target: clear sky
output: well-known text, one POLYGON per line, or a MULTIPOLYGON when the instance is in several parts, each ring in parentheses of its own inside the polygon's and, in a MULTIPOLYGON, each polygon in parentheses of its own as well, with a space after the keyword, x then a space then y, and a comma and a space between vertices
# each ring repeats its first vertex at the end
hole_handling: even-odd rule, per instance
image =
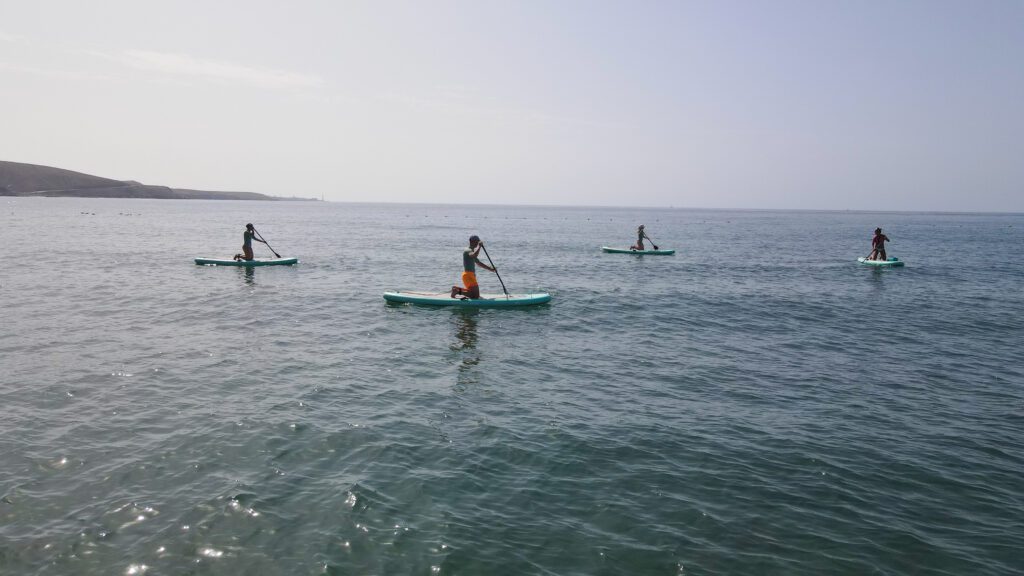
POLYGON ((278 195, 325 196, 330 200, 752 208, 1024 211, 1024 1, 586 1, 173 1, 4 1, 0 9, 0 160, 45 164, 107 177, 189 188, 254 191, 278 195))

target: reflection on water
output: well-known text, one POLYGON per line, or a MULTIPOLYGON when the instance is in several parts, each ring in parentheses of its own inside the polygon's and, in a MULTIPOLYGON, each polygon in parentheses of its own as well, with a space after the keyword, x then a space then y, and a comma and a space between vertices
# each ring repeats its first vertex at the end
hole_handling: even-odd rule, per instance
POLYGON ((255 267, 249 266, 244 266, 240 267, 243 272, 243 278, 246 285, 253 286, 255 285, 255 267))
POLYGON ((478 334, 477 329, 479 310, 454 310, 453 316, 455 327, 455 333, 457 340, 451 344, 450 349, 461 357, 461 361, 458 367, 458 371, 456 387, 460 388, 478 383, 479 379, 477 368, 481 360, 481 355, 477 347, 478 334))
POLYGON ((452 351, 475 349, 478 337, 477 332, 477 321, 478 310, 458 310, 454 315, 456 327, 456 334, 458 341, 451 346, 452 351))
POLYGON ((874 289, 885 289, 883 278, 884 275, 892 271, 880 266, 870 266, 871 271, 870 280, 874 289))

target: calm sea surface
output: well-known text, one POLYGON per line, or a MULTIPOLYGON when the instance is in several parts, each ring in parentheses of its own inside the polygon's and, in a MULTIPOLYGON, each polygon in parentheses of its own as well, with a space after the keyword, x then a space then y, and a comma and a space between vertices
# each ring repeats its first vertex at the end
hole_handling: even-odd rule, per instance
MULTIPOLYGON (((1003 575, 1024 573, 1024 215, 776 212, 0 198, 0 574, 262 574, 852 575, 885 574, 1003 575), (471 233, 481 235, 511 292, 550 291, 552 304, 531 309, 466 311, 385 304, 380 293, 394 289, 445 290, 460 279, 462 247, 471 233), (245 222, 253 222, 280 254, 300 257, 301 265, 250 270, 195 266, 193 256, 230 256, 239 250, 245 222), (876 225, 892 238, 888 253, 908 262, 904 269, 880 270, 859 266, 876 225), (640 222, 672 258, 602 254, 601 244, 629 246, 640 222)), ((480 271, 484 292, 501 291, 493 274, 480 271)))

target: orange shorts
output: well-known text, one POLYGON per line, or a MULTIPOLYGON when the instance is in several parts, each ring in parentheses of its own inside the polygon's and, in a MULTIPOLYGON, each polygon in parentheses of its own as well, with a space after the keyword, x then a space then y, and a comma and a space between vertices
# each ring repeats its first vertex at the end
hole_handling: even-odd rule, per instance
POLYGON ((474 272, 466 271, 462 273, 462 281, 464 285, 467 289, 478 286, 478 283, 474 272))

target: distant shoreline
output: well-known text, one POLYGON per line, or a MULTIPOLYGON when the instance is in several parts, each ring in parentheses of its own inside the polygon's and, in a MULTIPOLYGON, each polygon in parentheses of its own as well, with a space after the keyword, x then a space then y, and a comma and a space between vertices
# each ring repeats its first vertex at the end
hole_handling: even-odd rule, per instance
POLYGON ((53 167, 5 161, 0 161, 0 197, 63 197, 86 198, 151 199, 235 200, 288 201, 321 201, 315 198, 280 197, 251 192, 217 191, 198 190, 146 184, 130 180, 115 180, 53 167))
POLYGON ((122 191, 109 192, 86 189, 80 190, 76 189, 25 193, 8 193, 0 188, 0 198, 75 198, 100 199, 198 200, 263 201, 271 201, 280 202, 285 201, 322 202, 317 198, 287 197, 279 197, 247 192, 226 192, 168 189, 170 193, 134 193, 130 191, 122 191))
POLYGON ((261 198, 254 198, 220 197, 223 193, 211 192, 219 197, 164 197, 142 196, 103 196, 51 194, 47 195, 35 194, 5 194, 0 191, 0 200, 7 198, 15 199, 50 199, 67 198, 113 200, 190 200, 215 201, 241 201, 252 202, 256 201, 277 202, 305 202, 330 203, 330 201, 325 201, 318 198, 285 197, 280 197, 265 195, 261 198))

